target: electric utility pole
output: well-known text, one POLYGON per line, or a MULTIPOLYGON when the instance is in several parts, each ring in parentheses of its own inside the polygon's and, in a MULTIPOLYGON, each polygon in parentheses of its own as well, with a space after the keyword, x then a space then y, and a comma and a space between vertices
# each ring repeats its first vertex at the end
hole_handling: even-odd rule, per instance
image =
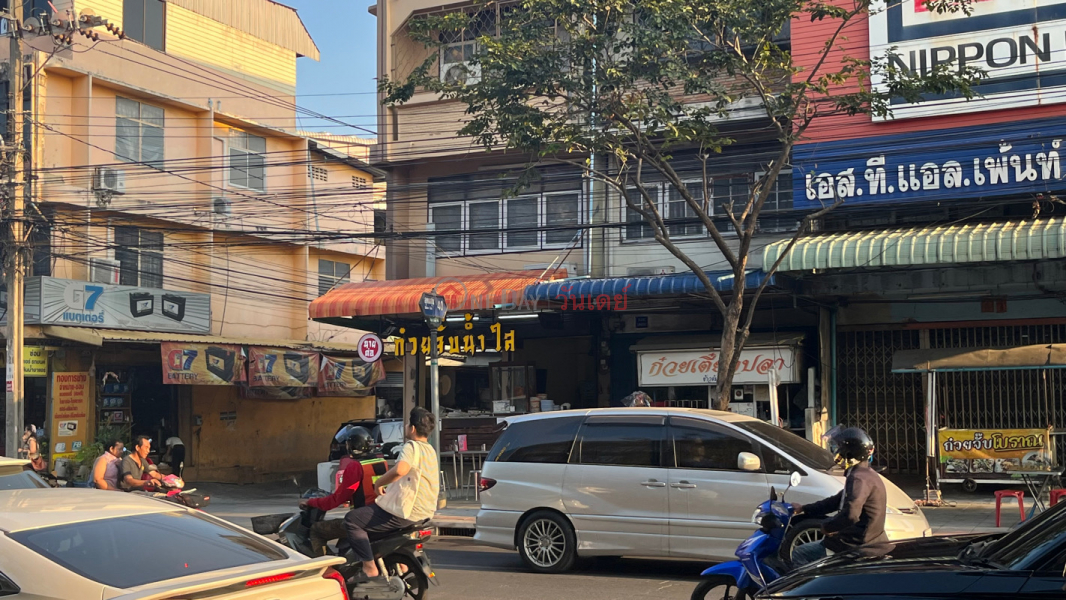
POLYGON ((6 183, 6 196, 3 208, 3 221, 6 226, 4 245, 4 268, 7 300, 5 337, 6 341, 6 443, 5 454, 12 457, 17 455, 24 418, 23 356, 24 338, 24 323, 23 292, 26 262, 25 183, 26 146, 24 136, 24 96, 25 78, 20 26, 23 21, 23 1, 9 2, 11 19, 7 28, 10 39, 8 67, 8 128, 7 151, 4 159, 6 183))

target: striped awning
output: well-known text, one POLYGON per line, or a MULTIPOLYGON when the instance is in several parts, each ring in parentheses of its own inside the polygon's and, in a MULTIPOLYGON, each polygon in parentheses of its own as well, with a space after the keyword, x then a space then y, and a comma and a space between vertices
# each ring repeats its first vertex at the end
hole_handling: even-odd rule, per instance
MULTIPOLYGON (((881 268, 1056 259, 1066 257, 1066 218, 998 222, 827 234, 800 239, 780 264, 779 271, 815 271, 833 269, 881 268)), ((762 264, 772 266, 788 245, 788 240, 766 246, 762 264)))
MULTIPOLYGON (((653 276, 595 279, 576 279, 531 285, 526 291, 526 298, 531 301, 561 301, 565 298, 571 298, 623 295, 629 298, 707 293, 703 284, 693 272, 653 276)), ((734 276, 732 271, 706 272, 717 291, 726 292, 733 290, 734 276)), ((746 287, 750 288, 759 286, 767 277, 763 271, 749 271, 746 276, 746 287)))
POLYGON ((412 315, 420 313, 419 300, 423 293, 433 291, 445 297, 449 312, 489 310, 501 305, 519 304, 527 287, 545 280, 568 277, 565 269, 556 269, 551 271, 539 270, 504 272, 465 276, 451 276, 342 284, 311 303, 309 309, 310 318, 315 319, 388 315, 412 315))

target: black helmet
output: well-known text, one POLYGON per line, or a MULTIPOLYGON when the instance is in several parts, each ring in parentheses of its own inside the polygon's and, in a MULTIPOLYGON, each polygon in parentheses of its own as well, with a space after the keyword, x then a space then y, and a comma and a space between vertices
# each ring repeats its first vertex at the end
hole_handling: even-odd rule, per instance
POLYGON ((365 428, 360 426, 347 425, 336 434, 335 439, 338 443, 344 445, 349 456, 353 458, 360 458, 371 454, 373 449, 373 438, 369 431, 365 428))
POLYGON ((829 444, 829 448, 838 462, 864 462, 869 460, 874 451, 874 443, 864 430, 857 428, 835 428, 827 434, 829 444))

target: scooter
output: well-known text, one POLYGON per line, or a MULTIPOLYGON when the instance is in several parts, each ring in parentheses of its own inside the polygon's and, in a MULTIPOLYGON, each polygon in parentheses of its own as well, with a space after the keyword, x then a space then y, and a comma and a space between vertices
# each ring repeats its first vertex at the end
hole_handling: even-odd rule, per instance
POLYGON ((210 496, 206 495, 194 488, 187 490, 184 489, 184 480, 175 475, 165 475, 160 481, 155 492, 150 492, 154 497, 192 508, 204 508, 210 504, 210 496))
MULTIPOLYGON (((432 535, 428 519, 400 530, 379 534, 370 533, 371 547, 380 572, 387 574, 388 590, 376 586, 372 591, 361 584, 348 584, 348 593, 351 600, 401 600, 406 597, 422 600, 428 598, 429 584, 439 585, 429 559, 423 548, 424 544, 432 535)), ((276 535, 280 543, 307 556, 314 556, 310 541, 310 526, 324 518, 324 512, 311 506, 292 514, 266 515, 252 518, 252 530, 261 535, 276 535)), ((363 565, 351 555, 347 540, 342 538, 338 543, 335 554, 347 558, 346 564, 336 567, 346 581, 359 574, 363 565)), ((312 490, 303 494, 303 498, 319 497, 326 494, 320 490, 312 490)))
POLYGON ((712 598, 726 600, 743 600, 753 597, 783 575, 786 568, 777 558, 780 548, 787 533, 794 511, 791 505, 784 503, 784 496, 790 488, 799 485, 802 476, 797 472, 792 472, 789 485, 778 502, 776 490, 771 488, 769 500, 759 505, 759 510, 754 519, 759 525, 759 529, 739 545, 735 553, 739 560, 720 563, 701 572, 701 581, 692 593, 691 600, 703 600, 712 598))

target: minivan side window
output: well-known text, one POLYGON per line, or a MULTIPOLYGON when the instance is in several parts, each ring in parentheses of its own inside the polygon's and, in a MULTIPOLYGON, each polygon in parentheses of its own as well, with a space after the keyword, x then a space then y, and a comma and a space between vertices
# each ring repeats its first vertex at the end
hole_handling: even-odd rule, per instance
POLYGON ((545 463, 564 464, 568 462, 575 437, 583 417, 579 416, 546 418, 510 423, 490 451, 488 457, 489 461, 504 462, 545 463))
POLYGON ((664 417, 624 417, 597 416, 586 419, 579 435, 572 462, 591 465, 632 466, 639 467, 658 467, 662 464, 661 460, 666 431, 664 417))
POLYGON ((698 419, 671 417, 670 428, 674 451, 676 468, 693 469, 728 470, 738 471, 738 455, 742 452, 753 452, 753 445, 751 440, 740 434, 698 419))

